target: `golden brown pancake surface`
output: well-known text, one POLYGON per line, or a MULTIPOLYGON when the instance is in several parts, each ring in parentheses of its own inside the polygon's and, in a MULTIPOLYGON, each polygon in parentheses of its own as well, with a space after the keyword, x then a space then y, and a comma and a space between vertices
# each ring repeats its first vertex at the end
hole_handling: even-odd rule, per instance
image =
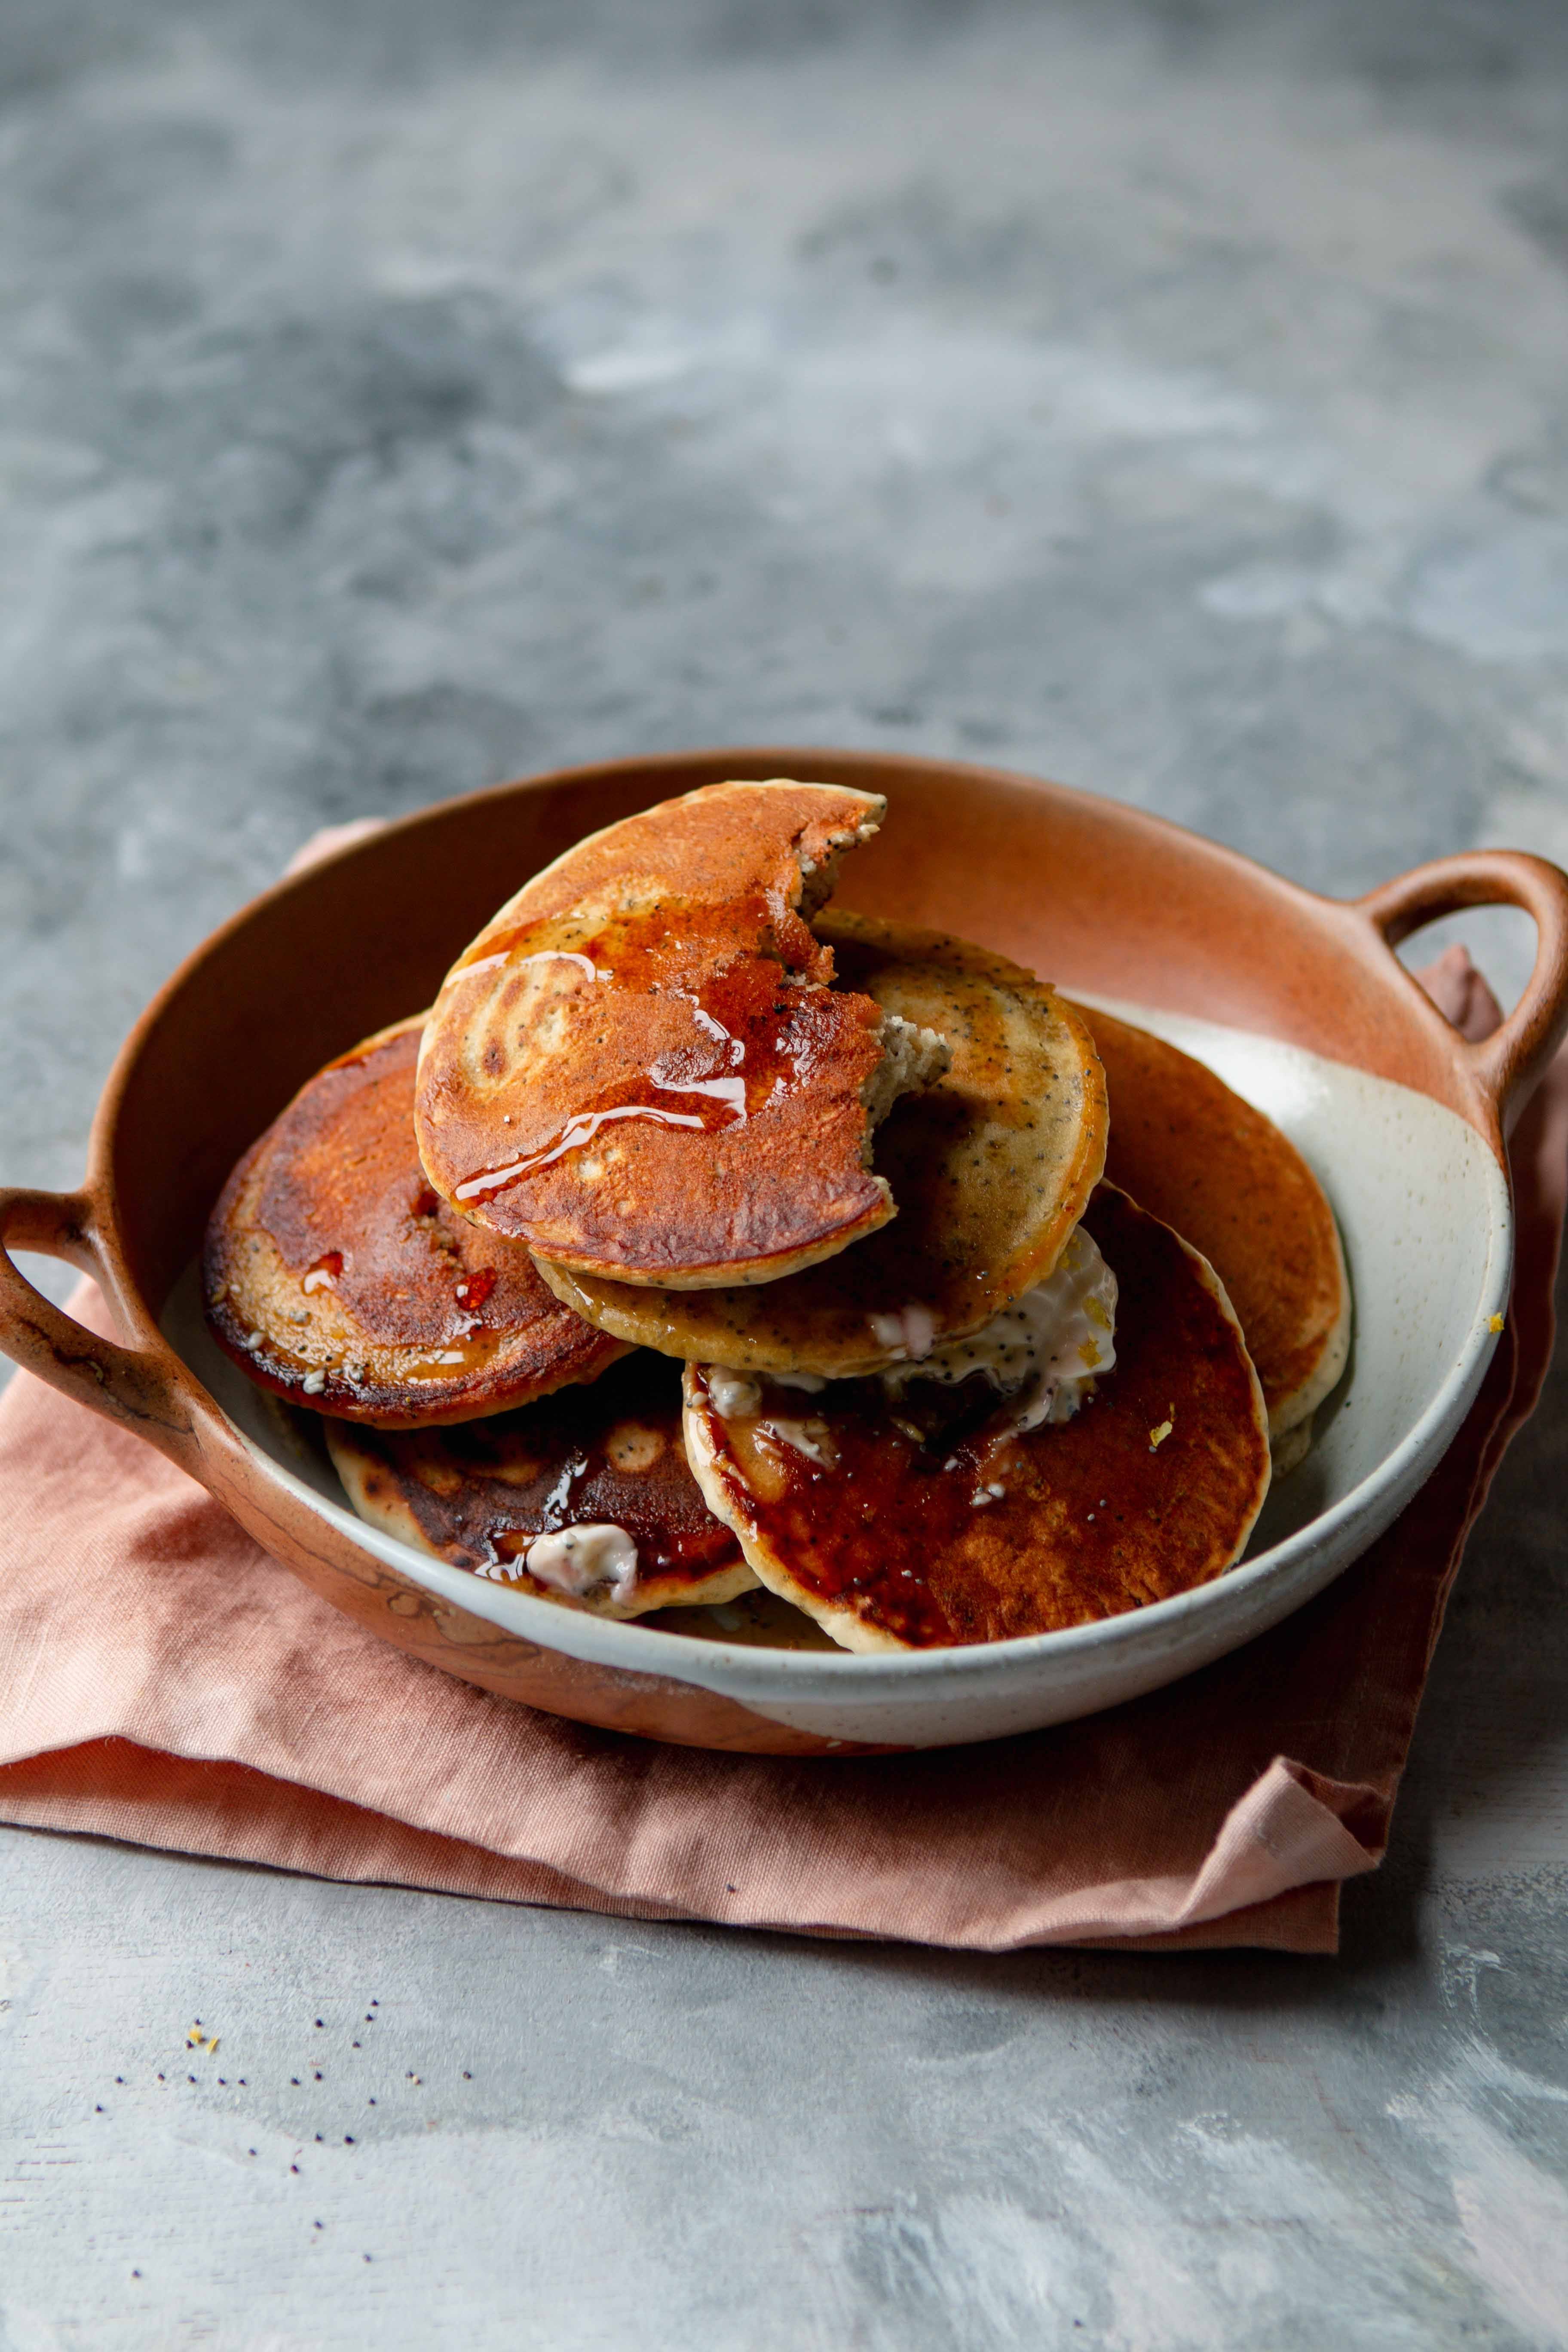
POLYGON ((1213 1270, 1173 1232, 1110 1186, 1100 1187, 1083 1221, 1119 1280, 1115 1368, 1069 1422, 1019 1433, 994 1388, 979 1378, 945 1390, 914 1381, 891 1400, 879 1381, 851 1382, 812 1397, 763 1381, 757 1410, 721 1420, 703 1369, 687 1367, 688 1448, 710 1503, 733 1526, 762 1582, 814 1616, 847 1648, 932 1648, 1038 1633, 1105 1618, 1208 1581, 1238 1557, 1269 1485, 1269 1458, 1263 1401, 1235 1318, 1213 1270))
POLYGON ((1030 973, 962 940, 835 912, 818 922, 845 982, 909 1022, 943 1034, 952 1059, 945 1076, 897 1102, 878 1135, 877 1161, 900 1207, 897 1222, 826 1263, 767 1286, 668 1291, 542 1268, 560 1297, 589 1319, 620 1338, 689 1359, 744 1370, 818 1371, 842 1378, 867 1373, 975 1329, 1050 1271, 1099 1179, 1106 1150, 1106 1093, 1093 1046, 1081 1018, 1030 973))
POLYGON ((895 1210, 886 1181, 868 1166, 869 1102, 886 1058, 882 1011, 868 996, 829 987, 834 963, 801 913, 830 882, 838 851, 876 829, 880 798, 835 787, 782 782, 711 785, 626 820, 582 842, 524 887, 479 935, 447 975, 426 1030, 416 1111, 421 1154, 433 1185, 461 1213, 569 1268, 631 1282, 684 1286, 771 1279, 835 1253, 887 1222, 895 1210))
POLYGON ((1205 1066, 1164 1041, 1100 1011, 1081 1007, 1106 1071, 1111 1113, 1105 1174, 1207 1256, 1221 1277, 1247 1339, 1277 1441, 1302 1424, 1338 1381, 1347 1359, 1350 1320, 1349 1287, 1333 1214, 1318 1180, 1294 1146, 1264 1114, 1237 1096, 1205 1066))
POLYGON ((732 1533, 711 1515, 688 1466, 683 1446, 679 1370, 662 1359, 637 1352, 617 1364, 590 1387, 552 1397, 519 1412, 453 1428, 395 1432, 331 1424, 326 1434, 332 1457, 357 1512, 385 1531, 486 1579, 598 1614, 629 1618, 656 1609, 725 1601, 756 1585, 732 1533), (541 1537, 555 1538, 548 1573, 531 1573, 527 1557, 541 1537), (595 1554, 572 1542, 584 1530, 601 1533, 595 1554), (628 1538, 637 1557, 625 1573, 626 1547, 602 1539, 617 1535, 628 1538))
POLYGON ((416 1016, 366 1041, 314 1076, 236 1168, 209 1221, 204 1257, 204 1296, 209 1326, 224 1349, 262 1386, 327 1413, 391 1426, 464 1419, 504 1410, 567 1384, 590 1381, 626 1351, 620 1343, 591 1328, 553 1298, 527 1254, 455 1216, 430 1187, 419 1161, 413 1127, 413 1094, 422 1017, 416 1016))

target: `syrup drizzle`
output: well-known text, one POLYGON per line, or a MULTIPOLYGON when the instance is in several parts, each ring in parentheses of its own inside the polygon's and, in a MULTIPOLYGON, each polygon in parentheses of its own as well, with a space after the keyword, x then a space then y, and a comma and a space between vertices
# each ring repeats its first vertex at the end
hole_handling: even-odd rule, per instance
MULTIPOLYGON (((653 1090, 694 1102, 689 1110, 645 1099, 624 1100, 574 1112, 545 1142, 503 1165, 479 1170, 455 1187, 454 1199, 462 1202, 492 1195, 591 1144, 605 1126, 628 1121, 710 1133, 742 1126, 782 1087, 790 1084, 802 1052, 810 1050, 800 1016, 809 1016, 814 991, 767 961, 757 961, 704 975, 706 992, 720 998, 734 1026, 728 1026, 692 990, 655 978, 650 992, 676 996, 689 1006, 701 1042, 664 1054, 643 1075, 653 1090)), ((615 976, 584 954, 553 949, 522 960, 526 962, 564 961, 580 965, 600 982, 615 976)))
POLYGON ((482 1171, 457 1186, 454 1198, 464 1200, 495 1192, 592 1141, 603 1126, 617 1120, 640 1119, 667 1127, 703 1128, 708 1124, 700 1114, 683 1114, 664 1110, 655 1106, 631 1104, 574 1116, 552 1145, 537 1150, 502 1168, 482 1171))

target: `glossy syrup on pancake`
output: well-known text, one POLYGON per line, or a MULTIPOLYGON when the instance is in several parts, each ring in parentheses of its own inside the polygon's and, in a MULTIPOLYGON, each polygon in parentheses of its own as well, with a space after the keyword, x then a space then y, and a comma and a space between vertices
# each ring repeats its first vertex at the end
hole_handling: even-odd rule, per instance
POLYGON ((879 1380, 838 1384, 814 1397, 762 1381, 756 1408, 722 1419, 707 1372, 687 1368, 688 1449, 710 1505, 733 1526, 761 1581, 812 1615, 847 1648, 932 1648, 1038 1633, 1108 1617, 1206 1582, 1238 1558, 1269 1486, 1269 1457, 1262 1398, 1237 1324, 1213 1270, 1173 1232, 1110 1186, 1100 1187, 1082 1221, 1118 1278, 1116 1367, 1070 1421, 1020 1431, 1013 1404, 979 1376, 942 1388, 913 1378, 892 1397, 879 1380))
POLYGON ((204 1295, 209 1325, 221 1345, 260 1385, 327 1413, 395 1426, 472 1417, 508 1409, 563 1385, 589 1381, 626 1351, 563 1307, 545 1286, 527 1253, 476 1228, 440 1202, 420 1166, 413 1129, 413 1097, 421 1022, 417 1016, 368 1040, 314 1076, 235 1170, 209 1223, 204 1258, 204 1295))
POLYGON ((1091 1041, 1080 1016, 1032 974, 964 940, 834 911, 818 921, 845 982, 910 1024, 945 1036, 951 1063, 942 1077, 897 1102, 877 1139, 877 1164, 900 1206, 898 1222, 823 1264, 763 1286, 668 1290, 578 1275, 544 1264, 545 1277, 568 1305, 616 1337, 672 1354, 745 1370, 810 1371, 842 1378, 870 1372, 973 1331, 1051 1272, 1100 1174, 1108 1137, 1105 1087, 1091 1041))
MULTIPOLYGON (((859 793, 784 782, 711 785, 590 836, 523 887, 467 950, 447 978, 426 1031, 416 1108, 421 1155, 434 1187, 460 1213, 574 1271, 681 1287, 775 1278, 845 1248, 894 1214, 888 1183, 869 1167, 869 1135, 900 1034, 870 997, 831 986, 835 964, 803 914, 826 891, 839 851, 876 829, 882 802, 859 793)), ((921 1083, 939 1043, 914 1057, 903 1082, 921 1083)))
POLYGON ((483 1578, 602 1614, 626 1618, 657 1609, 727 1601, 756 1584, 731 1531, 712 1517, 689 1468, 684 1449, 679 1370, 662 1359, 637 1352, 617 1364, 589 1388, 551 1398, 519 1412, 457 1427, 405 1432, 329 1426, 328 1445, 356 1510, 373 1524, 483 1578), (555 1538, 542 1576, 536 1549, 541 1538, 555 1538), (584 1534, 598 1538, 596 1552, 569 1547, 584 1534), (626 1568, 626 1547, 605 1540, 616 1536, 626 1538, 636 1560, 626 1568))
POLYGON ((1296 1148, 1265 1115, 1230 1090, 1209 1068, 1164 1041, 1099 1010, 1082 1007, 1106 1072, 1111 1115, 1106 1175, 1185 1237, 1216 1268, 1237 1315, 1262 1387, 1275 1444, 1303 1427, 1342 1374, 1350 1344, 1350 1290, 1335 1221, 1321 1186, 1296 1148))

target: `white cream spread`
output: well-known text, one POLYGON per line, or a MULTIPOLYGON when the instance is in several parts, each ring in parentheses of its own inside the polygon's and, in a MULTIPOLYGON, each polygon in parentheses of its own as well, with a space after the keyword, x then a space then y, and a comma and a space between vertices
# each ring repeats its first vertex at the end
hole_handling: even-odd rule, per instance
POLYGON ((704 1377, 709 1399, 716 1414, 724 1420, 750 1417, 759 1412, 761 1402, 761 1390, 757 1380, 747 1374, 721 1366, 704 1367, 704 1377))
MULTIPOLYGON (((712 1364, 702 1368, 709 1401, 719 1418, 725 1420, 751 1417, 759 1412, 762 1400, 759 1376, 712 1364)), ((818 1392, 827 1385, 825 1376, 804 1372, 770 1372, 763 1376, 773 1385, 812 1393, 818 1392)))
POLYGON ((912 1380, 930 1380, 954 1384, 978 1372, 1002 1391, 1016 1391, 1016 1424, 1021 1431, 1069 1419, 1078 1411, 1089 1384, 1113 1368, 1117 1282, 1091 1237, 1079 1227, 1073 1232, 1052 1274, 966 1339, 948 1343, 915 1361, 893 1366, 880 1375, 885 1389, 895 1398, 912 1380))
POLYGON ((828 1461, 827 1447, 831 1442, 827 1424, 820 1421, 806 1422, 772 1416, 762 1423, 763 1433, 783 1442, 807 1458, 820 1464, 828 1461))
POLYGON ((625 1529, 614 1524, 584 1524, 537 1536, 526 1553, 524 1566, 534 1580, 573 1598, 584 1598, 607 1586, 609 1600, 621 1605, 629 1600, 636 1587, 638 1558, 636 1545, 625 1529))
POLYGON ((908 1306, 894 1313, 873 1314, 868 1319, 877 1345, 890 1351, 900 1359, 925 1360, 931 1355, 935 1333, 935 1318, 930 1308, 919 1304, 908 1306))

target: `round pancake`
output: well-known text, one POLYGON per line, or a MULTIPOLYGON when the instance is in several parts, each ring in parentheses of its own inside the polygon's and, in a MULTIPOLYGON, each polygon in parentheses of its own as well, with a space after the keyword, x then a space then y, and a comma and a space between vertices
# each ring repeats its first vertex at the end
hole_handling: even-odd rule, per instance
POLYGON ((818 926, 847 983, 909 1022, 943 1034, 952 1057, 945 1077, 897 1103, 878 1137, 877 1160, 900 1206, 898 1223, 823 1265, 764 1287, 665 1291, 565 1273, 545 1262, 541 1269, 563 1300, 609 1333, 668 1353, 743 1370, 819 1372, 838 1378, 864 1375, 975 1330, 1051 1271, 1099 1177, 1107 1150, 1105 1084, 1084 1021, 1032 974, 964 940, 836 912, 818 926))
POLYGON ((1310 1417, 1339 1381, 1348 1357, 1351 1315, 1349 1285, 1333 1213, 1318 1181, 1293 1145, 1265 1115, 1234 1093, 1205 1066, 1148 1033, 1099 1011, 1079 1006, 1105 1067, 1112 1116, 1105 1174, 1187 1239, 1215 1267, 1239 1318, 1268 1406, 1277 1473, 1281 1474, 1307 1451, 1310 1417))
POLYGON ((527 1254, 456 1217, 428 1185, 418 1159, 411 1113, 422 1015, 412 1017, 366 1041, 315 1076, 235 1169, 208 1223, 204 1257, 204 1296, 208 1323, 219 1343, 260 1385, 327 1413, 395 1428, 467 1419, 511 1408, 564 1385, 590 1381, 626 1351, 623 1345, 583 1322, 552 1296, 527 1254))
POLYGON ((1112 1187, 1100 1188, 1082 1222, 1117 1276, 1116 1366, 1071 1420, 1021 1432, 991 1384, 974 1378, 955 1388, 911 1381, 892 1400, 880 1381, 852 1382, 809 1400, 764 1381, 755 1412, 721 1420, 703 1367, 687 1367, 687 1449, 710 1505, 734 1528, 762 1583, 816 1618, 842 1646, 857 1650, 927 1649, 1039 1633, 1109 1617, 1211 1580, 1238 1558, 1268 1488, 1270 1471, 1264 1402, 1237 1321, 1214 1270, 1177 1235, 1112 1187))
POLYGON ((838 852, 876 831, 882 800, 836 787, 776 781, 710 785, 588 836, 526 885, 494 918, 449 971, 426 1028, 416 1106, 420 1151, 433 1186, 461 1213, 578 1273, 683 1287, 776 1278, 844 1249, 895 1213, 889 1184, 869 1167, 869 1135, 889 1053, 881 1009, 866 995, 829 988, 834 961, 802 914, 826 896, 838 852))
POLYGON ((662 1608, 726 1601, 756 1585, 734 1536, 710 1513, 688 1465, 683 1444, 679 1373, 665 1360, 641 1352, 615 1366, 588 1390, 543 1401, 520 1412, 453 1429, 390 1432, 329 1424, 326 1441, 356 1512, 384 1531, 486 1579, 595 1614, 624 1619, 662 1608), (546 1576, 532 1573, 526 1559, 539 1537, 555 1536, 546 1576))

